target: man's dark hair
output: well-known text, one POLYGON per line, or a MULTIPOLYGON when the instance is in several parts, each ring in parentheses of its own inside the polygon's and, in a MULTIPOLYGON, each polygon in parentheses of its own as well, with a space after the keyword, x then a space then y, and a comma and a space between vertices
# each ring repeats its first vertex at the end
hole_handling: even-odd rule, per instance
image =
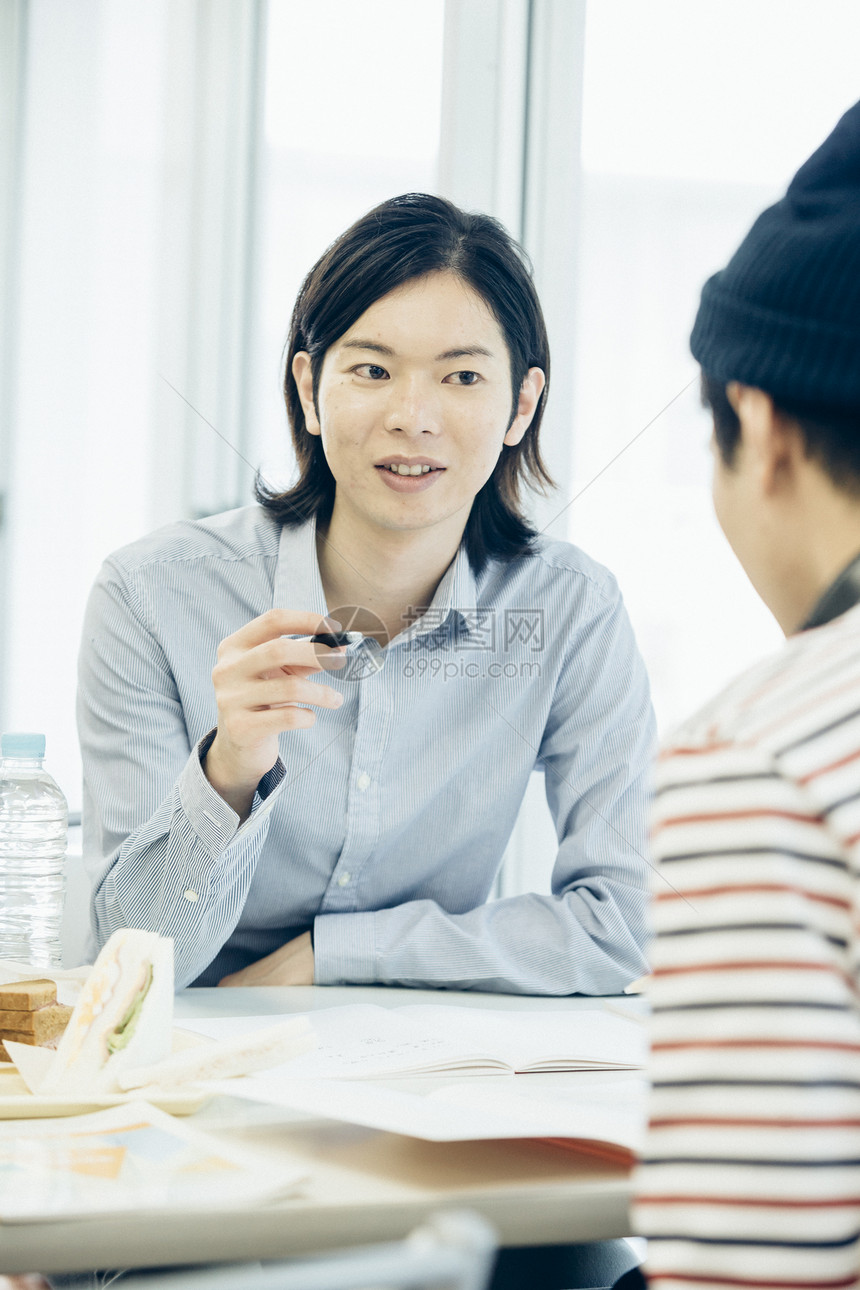
MULTIPOLYGON (((818 464, 835 486, 852 495, 860 496, 860 410, 815 408, 773 396, 774 407, 783 415, 796 423, 803 439, 807 456, 818 464)), ((729 468, 733 465, 740 437, 740 422, 726 394, 726 384, 703 369, 701 373, 701 397, 703 405, 712 412, 715 438, 722 462, 729 468)))
POLYGON ((539 452, 538 437, 549 380, 549 349, 544 319, 524 253, 499 222, 484 214, 467 213, 441 197, 413 193, 389 199, 361 218, 331 245, 305 278, 295 303, 286 350, 284 393, 299 473, 297 482, 285 492, 271 491, 257 475, 255 497, 285 525, 297 526, 315 515, 326 523, 334 504, 335 482, 325 458, 320 437, 309 434, 292 371, 293 358, 300 350, 309 352, 315 405, 324 355, 370 306, 393 290, 427 274, 444 270, 455 274, 480 295, 496 319, 507 343, 511 368, 513 422, 523 381, 530 367, 540 367, 548 378, 530 425, 519 445, 505 446, 491 476, 475 498, 465 530, 466 551, 474 568, 479 571, 490 557, 510 558, 525 552, 535 532, 519 509, 523 484, 542 491, 553 482, 539 452))

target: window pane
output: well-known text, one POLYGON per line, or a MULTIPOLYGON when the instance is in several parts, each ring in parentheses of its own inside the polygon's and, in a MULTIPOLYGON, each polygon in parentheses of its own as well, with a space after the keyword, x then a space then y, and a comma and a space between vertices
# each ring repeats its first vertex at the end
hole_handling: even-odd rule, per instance
POLYGON ((442 78, 443 0, 422 0, 422 4, 405 4, 400 0, 367 0, 359 7, 351 0, 274 0, 269 7, 262 179, 256 351, 252 371, 252 459, 261 462, 267 478, 286 483, 292 469, 288 429, 280 390, 282 353, 292 305, 303 276, 327 245, 357 217, 383 199, 408 191, 432 191, 436 185, 442 78))
POLYGON ((856 52, 860 45, 860 6, 835 0, 817 5, 780 0, 648 0, 598 0, 587 9, 582 157, 582 232, 578 305, 573 493, 587 489, 569 510, 569 538, 609 565, 619 578, 651 674, 661 728, 684 716, 751 661, 779 644, 780 631, 751 588, 714 521, 710 503, 709 419, 698 405, 697 371, 687 344, 702 282, 727 260, 759 211, 781 194, 791 175, 858 95, 856 52), (597 472, 631 441, 623 456, 590 486, 597 472))

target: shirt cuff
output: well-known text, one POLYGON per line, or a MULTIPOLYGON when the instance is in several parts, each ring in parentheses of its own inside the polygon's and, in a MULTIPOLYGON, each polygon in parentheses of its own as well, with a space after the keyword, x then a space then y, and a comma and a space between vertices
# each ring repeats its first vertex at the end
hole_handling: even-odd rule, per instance
POLYGON ((314 960, 314 983, 320 985, 338 985, 377 982, 376 961, 375 913, 371 912, 322 915, 315 917, 313 928, 314 960))
MULTIPOLYGON (((216 791, 206 777, 201 763, 214 739, 217 727, 202 738, 192 751, 178 781, 179 797, 184 812, 196 833, 212 854, 221 854, 232 841, 240 830, 239 816, 216 791)), ((274 767, 262 778, 255 794, 250 816, 241 826, 243 834, 262 821, 268 813, 274 791, 284 780, 287 770, 279 757, 274 767)))

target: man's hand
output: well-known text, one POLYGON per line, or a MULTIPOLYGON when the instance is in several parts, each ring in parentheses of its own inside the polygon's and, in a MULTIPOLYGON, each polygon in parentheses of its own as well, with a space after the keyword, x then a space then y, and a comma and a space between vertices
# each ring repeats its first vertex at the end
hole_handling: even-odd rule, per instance
POLYGON ((305 932, 269 955, 237 972, 221 979, 218 987, 269 986, 305 986, 314 984, 314 958, 310 932, 305 932))
POLYGON ((329 621, 315 614, 276 609, 263 614, 220 643, 212 676, 218 710, 217 732, 203 762, 204 773, 215 790, 244 820, 249 814, 258 782, 278 761, 278 736, 282 731, 304 729, 314 725, 317 716, 304 705, 335 709, 342 704, 342 694, 309 678, 316 672, 345 665, 345 650, 333 650, 307 640, 287 640, 288 635, 313 634, 330 630, 329 621))

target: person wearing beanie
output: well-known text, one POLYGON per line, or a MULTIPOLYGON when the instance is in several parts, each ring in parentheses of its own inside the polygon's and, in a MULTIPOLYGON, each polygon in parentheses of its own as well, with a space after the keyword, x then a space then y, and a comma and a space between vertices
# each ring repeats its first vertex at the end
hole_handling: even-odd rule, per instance
POLYGON ((714 424, 714 503, 719 522, 748 576, 788 637, 779 654, 754 667, 673 734, 660 755, 653 822, 652 1089, 647 1141, 634 1184, 634 1226, 649 1239, 645 1271, 652 1290, 717 1287, 854 1287, 860 1284, 860 490, 860 102, 796 174, 783 199, 761 214, 727 267, 705 283, 691 341, 714 424))

